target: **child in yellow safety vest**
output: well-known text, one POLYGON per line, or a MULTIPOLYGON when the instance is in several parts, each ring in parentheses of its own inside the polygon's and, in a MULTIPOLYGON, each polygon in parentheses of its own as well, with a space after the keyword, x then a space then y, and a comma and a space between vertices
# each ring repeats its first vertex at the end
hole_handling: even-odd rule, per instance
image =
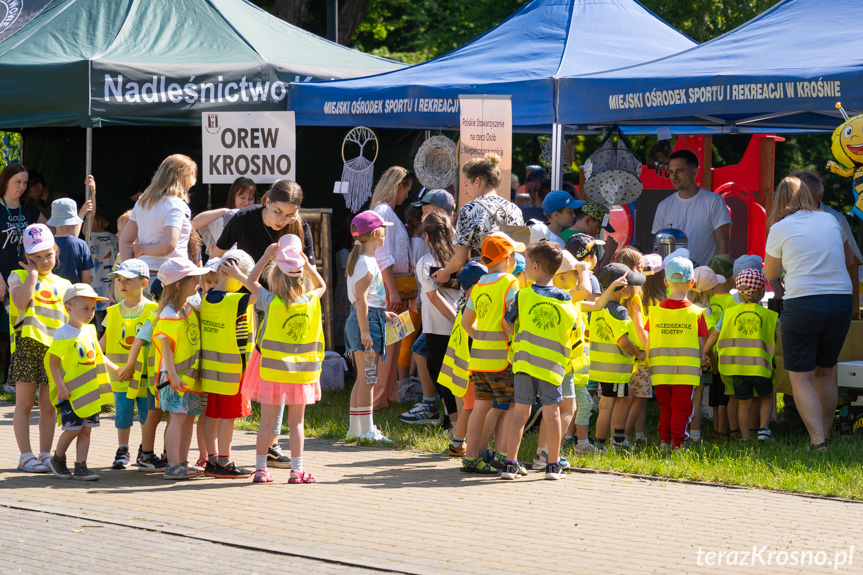
POLYGON ((62 303, 63 294, 71 286, 70 282, 53 273, 57 255, 57 248, 50 230, 44 224, 32 224, 22 231, 25 261, 20 263, 23 269, 13 271, 7 279, 10 297, 11 357, 9 379, 16 388, 16 402, 13 423, 16 440, 21 449, 18 471, 47 473, 46 461, 51 457, 50 452, 54 434, 54 407, 46 392, 49 379, 43 362, 57 329, 66 322, 66 313, 62 303), (35 456, 32 452, 29 434, 30 416, 38 388, 43 390, 39 395, 39 456, 35 456))
POLYGON ((49 378, 49 394, 52 402, 59 410, 58 424, 63 429, 53 456, 46 464, 56 477, 88 481, 98 480, 100 476, 88 468, 86 462, 90 444, 92 428, 99 426, 99 413, 104 405, 113 403, 108 368, 115 372, 119 368, 109 359, 105 358, 99 345, 95 326, 89 323, 94 317, 98 301, 104 301, 108 299, 99 297, 89 284, 76 283, 67 289, 63 297, 64 306, 68 314, 68 323, 57 329, 44 361, 49 378), (67 466, 66 452, 74 439, 76 443, 74 471, 70 472, 67 466))
MULTIPOLYGON (((713 409, 713 429, 712 436, 717 439, 728 437, 730 433, 730 414, 728 409, 730 400, 720 374, 713 350, 707 350, 711 361, 711 380, 708 405, 713 409)), ((726 280, 717 284, 710 299, 711 316, 717 321, 721 318, 725 310, 738 304, 729 290, 734 288, 733 266, 734 261, 727 253, 714 256, 709 262, 708 267, 716 274, 726 280)), ((736 421, 736 409, 735 411, 733 428, 738 429, 736 421)))
MULTIPOLYGON (((504 324, 504 313, 518 290, 518 280, 511 274, 515 269, 515 254, 524 252, 526 245, 514 241, 502 232, 494 232, 484 239, 481 250, 482 261, 488 268, 489 273, 476 284, 462 314, 461 324, 472 340, 469 365, 475 396, 474 409, 468 424, 466 453, 462 461, 462 471, 470 473, 495 474, 505 466, 507 448, 504 434, 495 437, 496 454, 491 454, 486 448, 500 417, 500 429, 509 429, 513 412, 510 408, 514 395, 509 340, 504 324), (480 456, 480 448, 486 449, 485 457, 480 456)), ((519 472, 525 474, 526 470, 520 468, 519 472)))
MULTIPOLYGON (((149 282, 149 266, 140 259, 130 259, 121 263, 117 270, 109 274, 109 278, 115 280, 124 300, 108 308, 103 323, 105 330, 100 341, 106 357, 118 366, 118 372, 110 378, 116 408, 115 422, 118 438, 118 446, 113 465, 113 469, 125 469, 131 465, 131 457, 128 444, 136 406, 142 430, 142 435, 146 435, 146 423, 151 411, 156 412, 151 415, 160 421, 162 413, 155 408, 155 397, 146 383, 147 371, 147 351, 139 344, 135 344, 138 334, 156 310, 158 304, 143 297, 143 291, 149 282), (135 384, 129 384, 134 377, 135 384)), ((143 443, 136 458, 141 458, 143 454, 143 443)))
POLYGON ((201 387, 199 370, 200 348, 200 326, 198 316, 187 300, 196 292, 200 276, 207 272, 206 268, 199 268, 186 258, 173 257, 161 264, 157 277, 163 286, 157 311, 158 318, 153 329, 152 344, 155 351, 156 386, 158 407, 168 413, 168 423, 165 436, 165 444, 168 462, 163 474, 166 479, 186 479, 197 476, 200 470, 195 466, 189 466, 188 455, 196 416, 201 414, 201 387))
POLYGON ((265 314, 243 384, 244 390, 252 400, 261 402, 261 417, 256 445, 256 468, 253 483, 272 483, 273 478, 267 467, 267 457, 271 442, 271 431, 283 405, 288 406, 288 422, 290 430, 291 468, 288 484, 306 484, 315 482, 314 476, 305 470, 303 460, 305 407, 321 399, 320 377, 325 350, 321 311, 321 299, 326 289, 323 279, 305 255, 298 236, 287 234, 280 238, 279 243, 270 245, 249 276, 245 277, 230 263, 225 266, 231 275, 245 284, 257 309, 265 314), (270 267, 267 275, 268 291, 256 281, 264 266, 274 259, 276 264, 270 267), (312 290, 306 291, 306 280, 311 282, 312 290))
POLYGON ((678 449, 688 437, 687 427, 693 412, 693 391, 701 382, 701 350, 708 331, 703 310, 685 298, 693 285, 694 270, 691 261, 682 257, 675 257, 666 262, 665 273, 665 282, 668 288, 668 297, 658 305, 649 307, 647 328, 649 335, 648 363, 650 368, 651 381, 660 410, 659 428, 660 448, 678 449))
MULTIPOLYGON (((590 339, 590 358, 589 379, 599 382, 601 394, 595 432, 599 450, 604 451, 610 426, 613 425, 615 446, 625 446, 625 428, 627 412, 626 400, 628 383, 635 369, 636 361, 644 361, 645 355, 633 327, 629 314, 620 301, 624 294, 624 286, 620 286, 613 292, 604 308, 591 313, 588 330, 590 339)), ((598 278, 600 286, 604 291, 623 276, 627 285, 638 286, 645 284, 645 276, 619 263, 610 263, 602 269, 598 278)))
POLYGON ((719 370, 722 375, 732 379, 735 397, 738 401, 737 417, 742 440, 750 438, 750 410, 754 390, 760 399, 757 440, 773 441, 769 425, 773 404, 773 363, 778 314, 763 307, 760 302, 764 295, 766 279, 760 269, 750 268, 740 272, 735 281, 740 304, 727 309, 717 323, 716 329, 706 341, 704 357, 707 362, 707 351, 718 345, 719 370))

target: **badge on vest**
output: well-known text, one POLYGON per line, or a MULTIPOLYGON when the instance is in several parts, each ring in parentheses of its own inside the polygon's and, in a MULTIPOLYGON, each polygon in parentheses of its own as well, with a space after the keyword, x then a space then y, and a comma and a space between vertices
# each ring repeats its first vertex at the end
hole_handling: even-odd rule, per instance
POLYGON ((734 326, 744 335, 752 335, 760 332, 763 324, 763 319, 759 314, 753 311, 744 311, 735 318, 734 326))
POLYGON ((191 345, 196 346, 199 344, 200 338, 200 331, 199 326, 195 323, 190 323, 186 331, 187 340, 191 345))
POLYGON ((532 305, 528 311, 531 321, 536 328, 543 330, 548 330, 556 327, 560 325, 561 319, 560 312, 554 304, 543 302, 532 305))
POLYGON ((477 298, 475 304, 475 310, 479 319, 484 319, 484 318, 491 306, 492 300, 491 296, 485 293, 481 293, 477 298))
POLYGON ((311 324, 311 320, 307 314, 298 313, 288 317, 282 325, 282 330, 286 332, 293 341, 301 340, 305 338, 311 324))

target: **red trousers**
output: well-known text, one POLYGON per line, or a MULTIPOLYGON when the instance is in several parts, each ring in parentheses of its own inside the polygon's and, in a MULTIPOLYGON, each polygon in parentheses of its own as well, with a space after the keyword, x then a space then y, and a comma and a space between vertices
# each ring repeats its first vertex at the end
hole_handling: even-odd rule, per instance
POLYGON ((654 391, 660 411, 658 430, 661 442, 671 443, 673 447, 679 447, 688 436, 688 425, 693 415, 693 395, 694 387, 690 385, 665 385, 655 385, 654 391))

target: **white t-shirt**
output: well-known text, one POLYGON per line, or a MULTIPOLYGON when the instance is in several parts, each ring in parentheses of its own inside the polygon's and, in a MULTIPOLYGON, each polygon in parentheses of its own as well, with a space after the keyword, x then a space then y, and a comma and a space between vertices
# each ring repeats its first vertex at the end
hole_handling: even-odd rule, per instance
POLYGON ((77 339, 82 332, 83 331, 67 323, 58 328, 55 332, 53 339, 55 341, 60 341, 77 339))
POLYGON ((422 329, 424 333, 450 336, 454 323, 445 316, 429 301, 428 292, 435 291, 456 310, 461 294, 461 290, 444 288, 439 285, 431 276, 430 270, 431 266, 444 267, 435 260, 433 254, 429 253, 425 255, 418 261, 415 273, 421 290, 422 308, 421 306, 422 329))
POLYGON ((375 258, 370 256, 360 255, 356 263, 353 274, 348 277, 347 281, 349 302, 356 303, 355 287, 355 283, 371 272, 372 277, 367 294, 367 303, 370 308, 386 308, 386 293, 380 268, 375 258))
POLYGON ((389 204, 381 203, 376 206, 373 211, 379 215, 386 222, 394 224, 386 228, 386 234, 383 246, 376 250, 375 256, 381 270, 391 267, 394 273, 406 273, 410 271, 410 240, 407 230, 389 204))
POLYGON ((129 220, 136 222, 138 230, 138 244, 157 244, 161 241, 164 228, 171 227, 179 229, 180 233, 177 244, 173 252, 165 256, 158 257, 142 255, 138 258, 147 263, 151 271, 158 270, 162 263, 173 256, 188 259, 188 244, 191 232, 191 212, 189 206, 182 200, 176 197, 166 197, 150 209, 146 209, 141 206, 140 201, 135 204, 129 220))
POLYGON ((855 256, 858 260, 863 261, 863 254, 862 254, 846 217, 844 214, 822 203, 820 207, 821 210, 832 215, 837 221, 842 229, 852 251, 855 256))
MULTIPOLYGON (((208 227, 200 232, 206 249, 210 252, 210 247, 214 245, 221 236, 227 223, 239 210, 237 209, 230 209, 221 217, 211 222, 206 226, 208 227)), ((236 248, 236 243, 235 243, 232 249, 236 248)))
POLYGON ((411 265, 417 270, 419 260, 425 255, 430 253, 430 250, 423 237, 424 236, 410 237, 411 265))
POLYGON ((691 258, 697 265, 705 266, 716 253, 717 248, 713 232, 720 227, 732 223, 726 204, 720 195, 701 188, 692 198, 684 199, 676 192, 661 202, 657 208, 652 227, 653 235, 663 229, 672 227, 681 230, 686 234, 688 242, 687 248, 690 252, 691 258))
POLYGON ((844 250, 845 236, 841 227, 834 217, 827 212, 801 210, 772 225, 766 241, 766 254, 781 260, 785 273, 785 300, 814 295, 849 294, 853 293, 851 279, 845 266, 844 250))

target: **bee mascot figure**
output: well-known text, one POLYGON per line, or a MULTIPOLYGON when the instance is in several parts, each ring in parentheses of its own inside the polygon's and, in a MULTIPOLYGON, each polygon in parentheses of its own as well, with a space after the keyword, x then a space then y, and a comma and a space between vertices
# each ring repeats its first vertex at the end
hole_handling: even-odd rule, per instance
POLYGON ((833 133, 831 151, 838 162, 829 161, 826 168, 834 173, 844 177, 853 177, 853 189, 855 202, 851 213, 859 218, 863 219, 863 114, 850 118, 842 107, 840 102, 835 105, 845 118, 845 122, 836 128, 833 133))

